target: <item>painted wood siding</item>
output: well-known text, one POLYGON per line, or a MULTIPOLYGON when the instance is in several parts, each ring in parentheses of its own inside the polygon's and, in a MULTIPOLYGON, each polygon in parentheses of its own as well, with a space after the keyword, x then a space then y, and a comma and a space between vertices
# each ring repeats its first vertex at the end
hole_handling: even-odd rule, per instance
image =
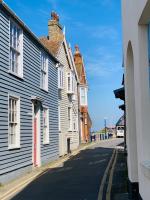
POLYGON ((55 66, 55 63, 49 55, 48 79, 49 83, 49 88, 48 92, 43 91, 40 87, 40 70, 41 64, 40 60, 41 52, 40 46, 32 39, 26 31, 24 31, 23 35, 23 79, 18 78, 8 73, 9 67, 9 17, 0 10, 0 175, 22 168, 26 166, 32 165, 32 107, 31 96, 38 96, 43 98, 44 100, 43 104, 49 108, 49 116, 50 138, 50 144, 46 145, 43 145, 43 134, 42 126, 43 124, 41 116, 41 158, 42 162, 46 162, 58 157, 59 152, 58 147, 58 85, 57 81, 58 79, 57 70, 55 66), (21 133, 20 131, 21 139, 21 148, 19 149, 8 150, 8 94, 12 94, 20 97, 20 111, 21 133))
MULTIPOLYGON (((68 112, 68 108, 69 106, 73 106, 74 109, 72 109, 72 125, 73 127, 73 123, 76 119, 75 120, 76 116, 78 119, 78 107, 77 88, 77 81, 76 84, 76 101, 72 102, 68 97, 67 90, 67 76, 68 72, 71 72, 65 50, 64 44, 62 44, 59 54, 57 57, 60 62, 64 65, 64 86, 63 90, 60 91, 59 96, 60 114, 61 127, 60 140, 60 145, 63 147, 60 147, 61 152, 62 150, 62 154, 68 153, 67 152, 67 138, 70 138, 71 140, 71 148, 72 150, 78 147, 79 145, 79 130, 73 131, 68 131, 69 129, 68 112), (74 111, 75 109, 75 113, 74 111)), ((78 123, 78 120, 77 121, 78 123)))

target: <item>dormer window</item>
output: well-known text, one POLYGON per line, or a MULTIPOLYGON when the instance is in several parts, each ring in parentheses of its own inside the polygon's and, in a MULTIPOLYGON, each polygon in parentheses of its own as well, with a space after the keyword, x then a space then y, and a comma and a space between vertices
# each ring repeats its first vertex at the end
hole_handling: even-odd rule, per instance
POLYGON ((23 32, 19 26, 15 23, 12 21, 10 21, 10 69, 9 69, 12 73, 21 77, 23 77, 23 32))
POLYGON ((62 65, 61 64, 58 68, 58 87, 59 89, 63 89, 64 85, 64 69, 62 65))

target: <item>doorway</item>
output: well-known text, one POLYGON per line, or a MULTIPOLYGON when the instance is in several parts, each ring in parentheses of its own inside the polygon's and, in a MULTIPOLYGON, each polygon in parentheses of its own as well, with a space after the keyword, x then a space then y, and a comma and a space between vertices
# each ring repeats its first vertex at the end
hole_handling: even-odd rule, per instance
POLYGON ((32 155, 33 165, 35 167, 39 167, 41 164, 41 158, 40 143, 40 108, 41 106, 39 102, 38 101, 34 101, 33 104, 33 127, 32 125, 33 129, 33 151, 32 155))

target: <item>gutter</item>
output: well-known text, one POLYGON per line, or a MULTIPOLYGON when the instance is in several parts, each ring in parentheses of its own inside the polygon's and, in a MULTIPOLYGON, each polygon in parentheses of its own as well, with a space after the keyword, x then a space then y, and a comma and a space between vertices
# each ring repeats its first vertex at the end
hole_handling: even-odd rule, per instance
POLYGON ((12 10, 8 7, 9 6, 2 1, 4 0, 0 0, 0 9, 6 11, 11 17, 15 19, 18 23, 31 37, 45 50, 50 56, 53 60, 54 61, 57 63, 59 63, 59 60, 53 56, 53 54, 42 44, 38 38, 27 26, 12 10))

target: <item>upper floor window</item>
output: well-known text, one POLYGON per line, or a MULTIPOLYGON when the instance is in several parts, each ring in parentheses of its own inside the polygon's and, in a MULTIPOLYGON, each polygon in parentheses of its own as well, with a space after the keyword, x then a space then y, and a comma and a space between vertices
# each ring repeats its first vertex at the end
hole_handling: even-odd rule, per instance
POLYGON ((73 73, 71 71, 69 74, 68 72, 67 78, 68 92, 69 94, 73 94, 75 91, 75 77, 73 73))
POLYGON ((49 109, 45 108, 43 110, 43 144, 49 144, 49 109))
POLYGON ((9 97, 9 125, 8 140, 9 144, 8 145, 9 148, 18 148, 20 145, 20 99, 16 97, 10 96, 9 97))
POLYGON ((23 32, 19 26, 15 23, 11 21, 10 22, 10 72, 11 72, 21 77, 23 77, 23 32))
POLYGON ((63 89, 64 85, 64 71, 63 66, 59 66, 58 69, 58 87, 59 89, 63 89))
POLYGON ((47 91, 48 91, 48 60, 47 56, 43 53, 41 53, 41 88, 47 91))
POLYGON ((80 90, 80 104, 84 106, 87 106, 87 88, 81 87, 80 90))

